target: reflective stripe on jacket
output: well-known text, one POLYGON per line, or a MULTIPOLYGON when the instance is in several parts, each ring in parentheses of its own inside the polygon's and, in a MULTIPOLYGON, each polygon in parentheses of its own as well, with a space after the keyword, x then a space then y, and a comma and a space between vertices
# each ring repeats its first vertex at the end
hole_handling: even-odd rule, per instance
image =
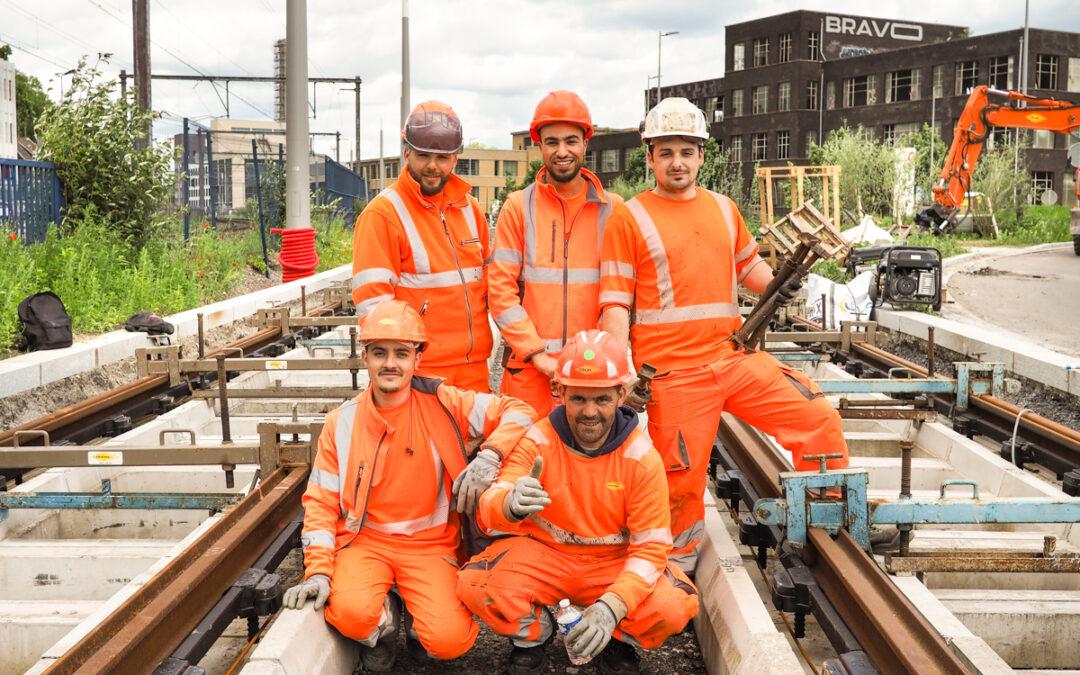
POLYGON ((647 362, 662 371, 703 365, 717 359, 723 342, 741 326, 737 294, 738 284, 760 260, 758 246, 732 199, 698 187, 696 196, 687 202, 667 199, 650 192, 640 194, 614 211, 605 232, 601 258, 601 310, 614 305, 631 310, 631 341, 635 365, 647 362))
MULTIPOLYGON (((376 411, 370 388, 327 415, 303 500, 305 512, 302 540, 306 576, 321 574, 332 575, 335 550, 348 544, 365 525, 366 505, 378 467, 379 449, 390 442, 393 431, 376 411)), ((534 420, 535 414, 529 406, 515 399, 463 390, 441 384, 441 380, 414 375, 411 385, 412 404, 425 425, 437 456, 450 480, 439 480, 448 494, 451 483, 467 465, 466 445, 482 439, 481 445, 507 456, 534 420)), ((379 523, 377 531, 407 536, 449 519, 448 500, 440 499, 435 512, 423 518, 400 522, 379 523)), ((438 486, 417 486, 417 489, 435 490, 438 486)))
POLYGON ((358 218, 354 231, 352 293, 358 317, 362 317, 382 301, 395 298, 406 301, 418 312, 427 304, 423 320, 433 338, 424 354, 425 365, 442 367, 486 360, 491 352, 492 338, 487 316, 485 261, 489 253, 489 233, 484 215, 478 204, 469 194, 470 184, 452 174, 441 196, 424 197, 416 180, 405 170, 398 180, 372 200, 358 218))
POLYGON ((661 460, 645 433, 635 428, 621 445, 613 451, 596 457, 587 457, 567 448, 548 417, 533 426, 506 460, 497 482, 482 495, 477 520, 490 533, 510 533, 529 536, 554 548, 573 553, 626 558, 623 569, 606 591, 617 594, 630 612, 648 596, 665 568, 672 541, 666 477, 661 460), (520 522, 508 520, 504 507, 516 480, 528 474, 537 455, 544 457, 540 481, 552 502, 541 511, 520 522))
POLYGON ((538 171, 535 181, 523 190, 511 194, 500 212, 488 274, 488 299, 493 319, 513 351, 508 365, 519 368, 525 359, 539 352, 559 353, 567 339, 580 331, 595 328, 598 322, 600 282, 599 273, 600 247, 606 222, 614 206, 622 203, 621 198, 605 191, 596 175, 583 168, 580 175, 586 180, 586 204, 576 213, 567 213, 567 204, 546 180, 547 169, 538 171))

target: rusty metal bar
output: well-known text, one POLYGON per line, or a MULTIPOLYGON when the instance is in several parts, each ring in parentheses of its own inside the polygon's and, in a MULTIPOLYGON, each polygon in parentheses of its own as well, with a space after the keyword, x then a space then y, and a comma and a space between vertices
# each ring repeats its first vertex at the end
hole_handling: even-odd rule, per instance
POLYGON ((1032 552, 1024 554, 1011 555, 1004 552, 984 552, 965 550, 939 554, 912 553, 906 556, 886 552, 885 561, 886 570, 894 574, 913 574, 922 572, 1007 573, 1080 573, 1080 555, 1045 556, 1032 552))
POLYGON ((279 469, 269 476, 251 493, 220 519, 46 670, 50 674, 115 672, 122 673, 150 672, 171 654, 242 573, 256 561, 269 543, 289 524, 299 506, 308 473, 307 467, 279 469))

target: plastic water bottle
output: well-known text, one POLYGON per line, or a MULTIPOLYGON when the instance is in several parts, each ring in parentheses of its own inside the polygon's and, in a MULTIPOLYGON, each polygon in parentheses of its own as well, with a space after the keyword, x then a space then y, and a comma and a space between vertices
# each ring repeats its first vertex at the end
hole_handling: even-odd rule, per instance
POLYGON ((579 610, 570 603, 569 599, 564 598, 558 602, 558 609, 556 613, 556 621, 559 634, 563 638, 569 659, 573 665, 582 665, 588 663, 592 657, 584 657, 576 655, 565 641, 566 636, 573 627, 582 620, 582 615, 579 610))

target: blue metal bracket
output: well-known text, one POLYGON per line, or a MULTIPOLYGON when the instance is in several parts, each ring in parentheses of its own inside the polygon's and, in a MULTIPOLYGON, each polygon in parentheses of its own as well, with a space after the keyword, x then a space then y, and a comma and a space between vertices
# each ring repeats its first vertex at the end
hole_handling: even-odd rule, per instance
POLYGON ((110 492, 96 493, 62 492, 0 492, 0 523, 8 518, 8 509, 114 509, 159 510, 169 509, 221 511, 239 501, 243 494, 197 493, 131 493, 115 494, 110 492))
POLYGON ((968 407, 970 397, 988 394, 998 397, 1019 391, 1019 381, 1005 377, 1005 366, 1000 363, 954 362, 956 379, 938 378, 877 378, 855 379, 820 379, 814 381, 825 394, 856 393, 881 393, 886 394, 909 393, 949 394, 956 396, 956 408, 962 410, 968 407))
POLYGON ((869 501, 867 497, 868 474, 865 469, 845 469, 825 472, 785 472, 780 475, 785 497, 781 499, 762 499, 755 504, 754 515, 759 524, 784 526, 788 541, 795 546, 805 546, 809 528, 821 528, 834 535, 845 528, 865 550, 870 550, 869 525, 876 525, 961 524, 1080 523, 1080 498, 980 498, 977 484, 970 480, 946 480, 941 484, 940 497, 932 499, 903 498, 869 501), (973 489, 970 497, 945 497, 947 487, 965 485, 973 489), (826 496, 826 490, 839 491, 840 497, 826 496))

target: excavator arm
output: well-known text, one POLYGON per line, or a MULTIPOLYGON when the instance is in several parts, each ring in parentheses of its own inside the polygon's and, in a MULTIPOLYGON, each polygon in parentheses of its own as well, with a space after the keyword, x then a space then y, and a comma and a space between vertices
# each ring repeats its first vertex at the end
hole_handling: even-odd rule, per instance
POLYGON ((995 127, 1049 130, 1064 134, 1080 131, 1080 105, 1064 101, 1031 97, 1018 92, 994 90, 982 84, 973 90, 957 123, 953 136, 953 140, 942 169, 939 184, 933 187, 933 204, 915 217, 917 223, 932 228, 935 233, 940 233, 952 227, 966 194, 970 189, 972 176, 990 130, 995 127), (1017 107, 1021 101, 1026 107, 1017 107))

